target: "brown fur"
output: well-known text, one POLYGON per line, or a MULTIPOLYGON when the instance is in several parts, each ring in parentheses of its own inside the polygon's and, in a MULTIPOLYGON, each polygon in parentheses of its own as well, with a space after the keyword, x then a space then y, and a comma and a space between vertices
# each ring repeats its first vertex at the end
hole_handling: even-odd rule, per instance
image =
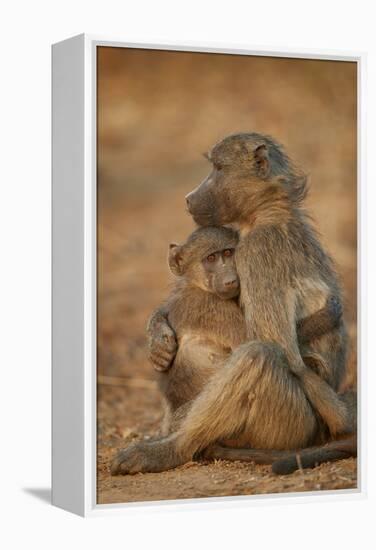
POLYGON ((235 439, 238 445, 264 449, 291 450, 304 447, 314 442, 318 428, 318 416, 327 426, 332 437, 352 431, 349 410, 336 392, 344 375, 346 352, 346 334, 343 322, 335 329, 322 337, 311 341, 300 350, 296 331, 297 323, 303 318, 321 309, 330 295, 341 301, 341 294, 332 262, 323 249, 300 204, 306 193, 305 179, 296 169, 278 144, 270 138, 256 134, 241 134, 228 137, 214 147, 210 154, 213 170, 209 177, 187 197, 188 207, 196 222, 201 226, 236 224, 240 230, 240 240, 236 250, 236 264, 241 283, 240 304, 244 314, 247 342, 235 349, 222 369, 215 373, 190 407, 178 430, 161 441, 142 444, 124 450, 113 462, 113 472, 158 471, 174 467, 192 459, 195 454, 219 441, 235 439), (313 357, 318 353, 325 364, 325 379, 304 363, 303 358, 307 354, 313 357))
MULTIPOLYGON (((176 335, 179 347, 170 369, 159 375, 160 388, 166 400, 166 418, 163 424, 163 434, 168 431, 168 417, 173 422, 175 412, 183 405, 194 400, 202 390, 211 376, 221 368, 232 351, 241 343, 246 342, 246 326, 242 312, 236 299, 224 299, 216 295, 213 288, 204 290, 206 277, 201 267, 201 258, 214 251, 234 247, 238 241, 235 233, 226 228, 201 228, 194 232, 183 246, 173 245, 174 249, 173 254, 170 244, 170 268, 172 254, 175 260, 171 270, 179 277, 166 303, 151 316, 148 328, 155 336, 163 314, 176 335), (176 268, 176 249, 180 250, 180 268, 176 268)), ((334 329, 343 315, 339 304, 331 297, 322 309, 299 322, 298 331, 298 338, 302 345, 334 329)), ((311 353, 303 357, 306 363, 323 377, 327 377, 327 366, 319 355, 311 353)), ((181 410, 177 415, 182 418, 181 410)), ((230 269, 236 269, 232 263, 230 269)))
MULTIPOLYGON (((160 388, 167 402, 167 415, 172 418, 177 409, 196 398, 214 373, 220 369, 233 349, 246 339, 244 318, 238 303, 239 287, 224 296, 216 294, 216 290, 221 287, 224 278, 237 279, 236 267, 233 257, 228 259, 225 266, 220 263, 211 273, 207 273, 202 264, 202 259, 214 252, 235 248, 238 238, 236 232, 227 228, 207 228, 196 230, 182 246, 170 245, 169 262, 171 271, 178 277, 171 293, 163 308, 167 320, 177 337, 178 351, 168 372, 162 372, 159 376, 160 388)), ((154 323, 154 316, 159 319, 162 310, 153 315, 148 327, 149 333, 154 323)))

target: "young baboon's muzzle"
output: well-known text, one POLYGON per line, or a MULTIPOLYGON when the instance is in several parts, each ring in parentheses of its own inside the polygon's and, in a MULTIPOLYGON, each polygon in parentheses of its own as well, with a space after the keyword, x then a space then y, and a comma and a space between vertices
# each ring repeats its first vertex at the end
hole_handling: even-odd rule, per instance
POLYGON ((230 299, 235 297, 239 294, 240 288, 238 276, 234 275, 223 280, 220 285, 217 289, 217 292, 220 297, 224 299, 230 299))

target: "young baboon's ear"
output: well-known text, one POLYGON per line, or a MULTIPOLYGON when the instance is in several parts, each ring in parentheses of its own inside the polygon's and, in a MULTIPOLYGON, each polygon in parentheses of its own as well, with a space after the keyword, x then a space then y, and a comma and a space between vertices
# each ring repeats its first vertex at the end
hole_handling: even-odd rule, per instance
POLYGON ((182 267, 182 246, 172 242, 169 246, 168 259, 169 268, 173 274, 177 276, 181 276, 183 272, 182 267))
POLYGON ((254 151, 254 156, 257 173, 261 178, 265 178, 269 175, 270 171, 270 163, 267 146, 263 144, 257 147, 254 151))

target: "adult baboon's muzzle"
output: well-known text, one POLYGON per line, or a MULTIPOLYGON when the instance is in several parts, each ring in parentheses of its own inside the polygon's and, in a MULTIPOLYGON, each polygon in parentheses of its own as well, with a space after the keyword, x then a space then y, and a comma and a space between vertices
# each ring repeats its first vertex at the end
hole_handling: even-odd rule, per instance
POLYGON ((198 225, 206 226, 214 224, 213 211, 213 199, 205 181, 201 185, 191 192, 185 197, 188 211, 198 225))

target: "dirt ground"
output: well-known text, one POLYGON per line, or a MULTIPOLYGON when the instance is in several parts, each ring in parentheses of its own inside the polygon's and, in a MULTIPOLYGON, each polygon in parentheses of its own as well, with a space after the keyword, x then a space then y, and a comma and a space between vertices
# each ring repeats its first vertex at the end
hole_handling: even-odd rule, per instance
POLYGON ((166 261, 168 243, 183 241, 195 226, 184 208, 184 197, 207 173, 207 162, 199 155, 219 138, 233 131, 252 129, 276 135, 311 176, 311 191, 308 206, 321 233, 323 241, 335 259, 344 288, 351 347, 345 385, 354 385, 356 381, 356 107, 355 71, 348 65, 324 62, 296 62, 287 66, 284 60, 254 60, 249 66, 236 61, 232 65, 222 56, 214 63, 205 55, 197 63, 190 53, 183 60, 162 55, 151 60, 142 52, 124 53, 109 48, 99 56, 98 128, 98 412, 97 503, 108 503, 354 488, 357 482, 356 460, 348 459, 283 477, 273 475, 268 467, 236 462, 192 463, 165 473, 114 477, 109 474, 109 461, 117 450, 135 440, 157 434, 162 416, 162 403, 155 383, 153 369, 147 360, 145 327, 148 316, 167 294, 171 280, 166 261), (244 89, 249 89, 252 83, 252 100, 243 101, 244 89), (188 88, 193 73, 200 75, 199 82, 188 88), (267 83, 275 79, 279 84, 264 91, 267 83), (227 83, 222 74, 231 76, 227 83))

